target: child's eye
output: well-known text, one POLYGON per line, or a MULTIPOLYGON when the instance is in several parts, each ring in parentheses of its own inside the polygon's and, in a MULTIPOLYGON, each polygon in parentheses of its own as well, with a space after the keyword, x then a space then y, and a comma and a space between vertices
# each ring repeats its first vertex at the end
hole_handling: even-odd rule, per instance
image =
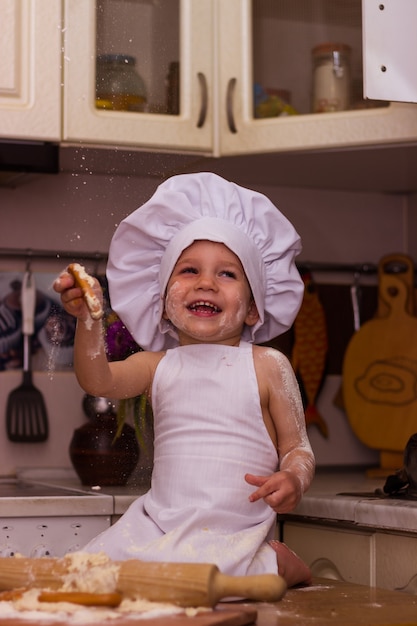
POLYGON ((197 269, 193 267, 189 266, 191 267, 186 267, 182 268, 180 272, 181 274, 188 273, 197 274, 197 269))
POLYGON ((230 270, 225 270, 221 272, 222 277, 223 276, 227 276, 226 277, 235 279, 236 277, 236 273, 230 270))

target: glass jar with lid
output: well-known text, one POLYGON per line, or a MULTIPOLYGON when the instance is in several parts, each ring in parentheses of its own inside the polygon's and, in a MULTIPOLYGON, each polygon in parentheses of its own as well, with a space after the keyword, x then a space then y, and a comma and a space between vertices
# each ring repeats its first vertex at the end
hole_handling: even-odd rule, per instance
POLYGON ((345 44, 335 43, 324 43, 314 47, 312 51, 313 63, 313 86, 312 109, 313 113, 340 111, 348 109, 350 104, 350 92, 351 88, 350 67, 350 59, 351 47, 345 44))
POLYGON ((104 54, 97 56, 96 62, 96 107, 102 109, 144 112, 147 100, 146 90, 144 82, 142 78, 135 69, 136 61, 135 57, 125 54, 104 54))

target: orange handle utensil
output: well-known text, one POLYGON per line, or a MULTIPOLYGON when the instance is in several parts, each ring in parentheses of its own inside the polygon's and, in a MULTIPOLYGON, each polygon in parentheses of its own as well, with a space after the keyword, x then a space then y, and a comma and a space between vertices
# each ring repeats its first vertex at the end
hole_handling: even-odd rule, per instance
POLYGON ((96 593, 76 592, 44 591, 38 596, 38 601, 50 603, 63 602, 67 602, 80 605, 89 606, 95 606, 118 607, 122 600, 122 595, 118 593, 96 593))

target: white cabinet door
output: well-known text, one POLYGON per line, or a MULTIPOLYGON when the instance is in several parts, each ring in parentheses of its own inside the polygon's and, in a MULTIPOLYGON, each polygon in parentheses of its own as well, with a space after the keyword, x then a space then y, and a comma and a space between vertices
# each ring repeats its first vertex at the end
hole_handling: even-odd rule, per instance
MULTIPOLYGON (((144 0, 122 3, 111 0, 65 0, 64 112, 63 140, 67 142, 82 142, 119 145, 170 150, 191 150, 199 152, 210 152, 212 144, 213 61, 212 44, 213 0, 180 0, 179 4, 171 0, 158 1, 144 0), (101 16, 101 7, 116 19, 123 9, 130 12, 127 16, 128 24, 118 42, 124 49, 111 49, 112 42, 109 38, 105 52, 129 52, 138 37, 137 48, 144 74, 145 83, 151 84, 157 71, 165 77, 168 67, 164 54, 171 45, 170 38, 178 30, 178 59, 180 67, 180 113, 173 115, 158 111, 138 112, 115 110, 103 110, 96 107, 95 76, 98 20, 101 16), (164 59, 163 65, 157 65, 159 58, 164 59), (172 14, 175 9, 179 5, 179 14, 172 14)), ((164 80, 159 80, 163 87, 164 80)))
POLYGON ((373 583, 371 576, 371 569, 373 550, 372 533, 364 531, 350 531, 343 528, 339 529, 322 525, 300 524, 284 521, 284 542, 302 558, 309 566, 314 576, 346 581, 359 584, 369 585, 373 583))
POLYGON ((5 138, 45 140, 59 140, 61 128, 61 36, 62 28, 61 3, 56 0, 1 0, 0 11, 1 34, 0 41, 0 137, 5 138))
MULTIPOLYGON (((368 108, 369 104, 362 100, 362 74, 361 67, 362 37, 360 0, 318 0, 312 4, 309 0, 273 2, 266 0, 218 0, 216 26, 218 30, 219 56, 219 136, 216 155, 242 154, 352 147, 417 140, 417 105, 391 104, 377 108, 368 108), (352 88, 356 90, 351 109, 336 112, 312 114, 309 99, 312 80, 311 48, 324 38, 333 37, 350 45, 352 52, 352 88), (254 87, 260 82, 264 88, 270 87, 291 92, 293 106, 301 114, 256 118, 254 112, 254 87)), ((413 62, 414 72, 417 72, 417 64, 413 62)))
POLYGON ((387 589, 400 590, 415 594, 417 593, 417 536, 413 535, 409 536, 397 534, 390 534, 377 532, 375 536, 376 546, 376 586, 387 589))
POLYGON ((364 67, 364 92, 366 97, 377 99, 410 102, 417 102, 417 2, 413 0, 363 0, 364 67))

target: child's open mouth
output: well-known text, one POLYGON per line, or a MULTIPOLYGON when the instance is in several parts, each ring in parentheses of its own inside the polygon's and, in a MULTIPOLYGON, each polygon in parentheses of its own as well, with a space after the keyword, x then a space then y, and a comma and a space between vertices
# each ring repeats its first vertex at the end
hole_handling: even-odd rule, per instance
POLYGON ((201 315, 210 316, 221 312, 221 309, 212 303, 205 301, 197 301, 188 306, 188 308, 191 312, 196 313, 201 315))

